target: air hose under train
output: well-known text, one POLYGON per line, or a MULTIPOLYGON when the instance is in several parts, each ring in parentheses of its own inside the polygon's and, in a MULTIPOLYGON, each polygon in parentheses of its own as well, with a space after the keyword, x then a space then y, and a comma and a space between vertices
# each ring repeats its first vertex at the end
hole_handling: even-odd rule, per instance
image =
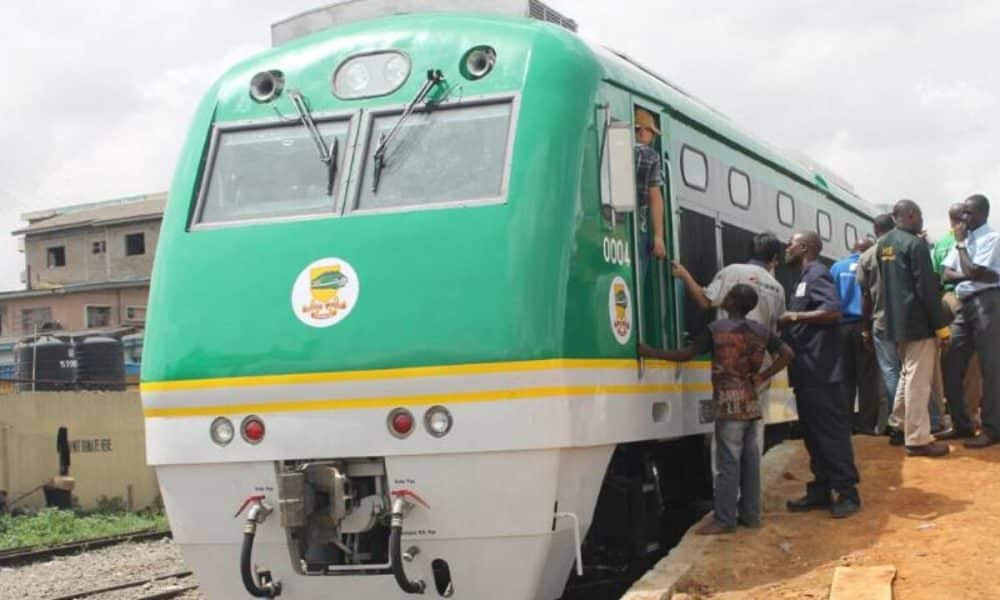
POLYGON ((404 592, 412 594, 423 594, 426 587, 424 580, 410 581, 404 572, 401 545, 401 539, 404 513, 409 503, 405 497, 398 496, 393 500, 390 525, 389 552, 392 573, 398 585, 404 592))
MULTIPOLYGON (((263 502, 263 498, 254 496, 248 499, 244 506, 252 504, 248 512, 241 550, 240 561, 240 570, 242 581, 246 590, 251 596, 261 598, 271 598, 279 596, 281 592, 281 582, 271 580, 269 572, 255 573, 253 567, 251 559, 257 524, 262 523, 271 510, 263 502)), ((243 511, 242 507, 237 515, 243 511)))

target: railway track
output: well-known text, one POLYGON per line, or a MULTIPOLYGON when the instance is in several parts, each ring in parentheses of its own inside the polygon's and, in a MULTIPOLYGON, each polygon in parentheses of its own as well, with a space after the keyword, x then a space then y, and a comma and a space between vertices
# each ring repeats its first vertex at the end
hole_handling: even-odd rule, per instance
POLYGON ((4 551, 0 551, 0 566, 8 567, 40 562, 56 556, 62 556, 105 547, 132 541, 149 541, 171 536, 170 530, 143 530, 131 533, 79 541, 45 547, 35 546, 4 551))
MULTIPOLYGON (((81 591, 50 598, 47 600, 75 600, 93 597, 105 593, 140 587, 153 583, 165 582, 172 579, 177 580, 182 580, 192 576, 192 571, 182 571, 174 573, 134 580, 129 582, 81 591)), ((136 597, 136 600, 167 600, 198 588, 198 584, 186 584, 178 583, 173 587, 153 592, 148 594, 136 597)))

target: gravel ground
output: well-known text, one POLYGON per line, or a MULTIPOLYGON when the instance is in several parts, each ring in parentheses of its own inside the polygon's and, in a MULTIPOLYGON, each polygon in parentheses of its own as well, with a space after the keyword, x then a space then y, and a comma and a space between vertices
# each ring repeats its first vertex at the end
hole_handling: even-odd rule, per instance
MULTIPOLYGON (((180 551, 168 538, 155 542, 122 544, 73 556, 58 557, 46 562, 11 568, 0 568, 0 597, 7 599, 41 600, 137 580, 189 570, 183 562, 180 551)), ((166 591, 179 583, 186 586, 196 583, 195 577, 191 576, 180 580, 172 580, 150 583, 144 586, 91 596, 95 600, 131 600, 156 591, 166 591)), ((205 600, 197 590, 177 597, 186 600, 205 600)))

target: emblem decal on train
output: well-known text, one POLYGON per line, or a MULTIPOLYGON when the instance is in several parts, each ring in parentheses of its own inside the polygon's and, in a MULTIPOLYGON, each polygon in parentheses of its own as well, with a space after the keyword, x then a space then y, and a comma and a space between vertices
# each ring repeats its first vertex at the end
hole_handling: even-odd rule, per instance
POLYGON ((632 320, 631 297, 628 285, 622 277, 616 276, 612 281, 609 293, 609 314, 612 331, 619 344, 627 344, 632 330, 632 320))
POLYGON ((292 289, 291 298, 292 309, 298 319, 307 325, 320 328, 332 326, 346 318, 354 308, 360 292, 360 281, 354 269, 349 263, 339 258, 323 258, 312 263, 302 270, 296 279, 292 289))

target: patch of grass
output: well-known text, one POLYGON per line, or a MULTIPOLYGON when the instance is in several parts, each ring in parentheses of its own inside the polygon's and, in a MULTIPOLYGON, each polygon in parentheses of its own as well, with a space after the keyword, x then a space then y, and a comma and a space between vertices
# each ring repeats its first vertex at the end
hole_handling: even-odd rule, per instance
POLYGON ((58 509, 44 509, 35 514, 15 516, 7 515, 0 515, 0 551, 27 546, 47 546, 70 542, 121 534, 154 528, 167 529, 167 520, 165 514, 131 513, 122 511, 112 512, 94 512, 86 515, 58 509))

